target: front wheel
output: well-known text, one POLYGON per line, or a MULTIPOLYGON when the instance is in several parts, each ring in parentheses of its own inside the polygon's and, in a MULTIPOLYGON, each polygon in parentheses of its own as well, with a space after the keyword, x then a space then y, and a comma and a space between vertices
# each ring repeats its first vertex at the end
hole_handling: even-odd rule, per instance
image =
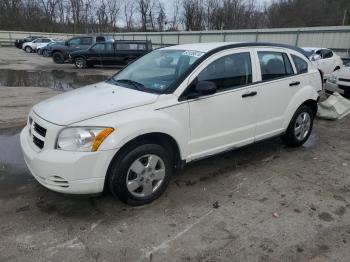
POLYGON ((48 51, 45 49, 42 51, 42 55, 45 57, 48 57, 49 55, 48 51))
POLYGON ((297 147, 302 145, 306 142, 310 135, 312 131, 313 126, 314 114, 312 110, 309 106, 304 105, 300 107, 299 107, 297 111, 295 113, 292 119, 284 136, 282 137, 285 143, 289 146, 297 147))
POLYGON ((165 190, 172 174, 172 159, 167 151, 162 146, 155 144, 141 144, 128 150, 115 158, 111 164, 108 182, 109 188, 113 195, 117 196, 122 202, 132 205, 141 205, 149 203, 158 198, 165 190))
POLYGON ((87 68, 87 63, 86 59, 82 58, 83 57, 79 57, 75 59, 74 62, 75 66, 80 69, 85 68, 87 68))
POLYGON ((62 53, 60 52, 57 52, 53 53, 52 57, 54 62, 58 64, 60 64, 64 63, 64 58, 62 53))
POLYGON ((32 52, 32 48, 30 46, 26 46, 25 48, 25 52, 30 53, 32 52))

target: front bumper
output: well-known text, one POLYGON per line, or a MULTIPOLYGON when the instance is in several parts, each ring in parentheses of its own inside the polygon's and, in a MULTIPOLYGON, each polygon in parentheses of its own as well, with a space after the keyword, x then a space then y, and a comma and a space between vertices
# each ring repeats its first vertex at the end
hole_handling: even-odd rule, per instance
POLYGON ((40 151, 32 144, 31 137, 29 134, 28 127, 25 127, 20 134, 20 141, 25 161, 30 171, 36 180, 45 187, 56 192, 72 194, 93 194, 102 192, 104 188, 104 184, 108 166, 117 150, 113 150, 92 152, 72 152, 46 148, 40 151))

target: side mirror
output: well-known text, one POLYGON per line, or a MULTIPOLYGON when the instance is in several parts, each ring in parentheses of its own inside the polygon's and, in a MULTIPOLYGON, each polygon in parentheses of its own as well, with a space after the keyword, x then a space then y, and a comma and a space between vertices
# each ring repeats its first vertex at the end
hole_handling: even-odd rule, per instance
POLYGON ((195 90, 198 94, 203 95, 208 95, 216 93, 217 89, 217 88, 216 84, 210 81, 198 81, 195 87, 195 90))

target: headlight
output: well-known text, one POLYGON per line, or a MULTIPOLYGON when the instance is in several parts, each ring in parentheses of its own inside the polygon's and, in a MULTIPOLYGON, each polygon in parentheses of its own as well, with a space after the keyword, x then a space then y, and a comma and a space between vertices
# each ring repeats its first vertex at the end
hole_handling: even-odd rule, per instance
POLYGON ((109 128, 84 127, 73 128, 67 128, 62 131, 59 135, 57 142, 56 148, 62 150, 71 151, 75 151, 92 152, 97 151, 99 147, 105 139, 110 133, 114 131, 114 129, 109 127, 109 128))
POLYGON ((329 82, 335 84, 337 83, 337 74, 334 73, 332 74, 331 75, 328 79, 329 82))

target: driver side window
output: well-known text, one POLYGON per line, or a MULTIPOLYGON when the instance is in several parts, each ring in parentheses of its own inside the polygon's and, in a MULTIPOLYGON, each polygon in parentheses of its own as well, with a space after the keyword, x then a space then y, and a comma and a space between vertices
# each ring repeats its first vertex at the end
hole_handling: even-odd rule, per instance
POLYGON ((232 88, 236 88, 252 83, 252 70, 250 54, 249 52, 243 52, 229 55, 222 57, 216 60, 207 66, 198 76, 198 81, 210 81, 215 83, 218 91, 227 89, 232 88))

